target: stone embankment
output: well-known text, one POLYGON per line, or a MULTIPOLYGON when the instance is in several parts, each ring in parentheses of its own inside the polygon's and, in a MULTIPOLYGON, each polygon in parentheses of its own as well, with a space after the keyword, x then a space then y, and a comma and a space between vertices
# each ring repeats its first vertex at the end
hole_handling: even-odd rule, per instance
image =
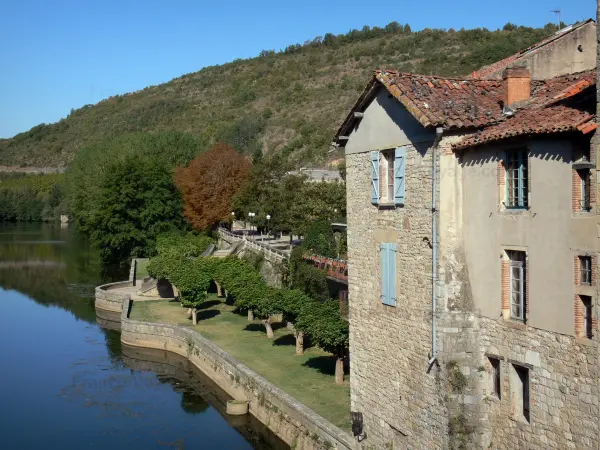
POLYGON ((356 449, 360 447, 351 436, 314 412, 250 369, 206 338, 186 326, 137 321, 128 318, 132 303, 131 296, 135 294, 135 288, 131 281, 125 281, 96 287, 96 309, 110 312, 121 310, 121 341, 128 346, 165 350, 187 358, 191 363, 205 374, 234 399, 249 401, 251 414, 266 426, 294 450, 312 450, 333 448, 340 449, 356 449))

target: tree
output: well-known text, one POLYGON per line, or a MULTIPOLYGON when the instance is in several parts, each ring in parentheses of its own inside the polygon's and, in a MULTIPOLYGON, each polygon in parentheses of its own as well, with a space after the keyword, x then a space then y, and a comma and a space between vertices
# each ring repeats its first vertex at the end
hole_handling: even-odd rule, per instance
POLYGON ((110 168, 100 189, 98 203, 89 223, 92 230, 91 237, 92 241, 101 251, 102 259, 107 262, 122 262, 132 256, 145 256, 154 252, 156 235, 186 227, 181 212, 181 198, 173 183, 171 171, 153 159, 145 160, 129 159, 110 168))
POLYGON ((304 249, 309 252, 322 256, 332 258, 337 258, 337 248, 331 223, 328 221, 320 220, 309 225, 303 244, 304 249))
MULTIPOLYGON (((289 323, 295 324, 298 318, 306 308, 314 307, 316 300, 296 289, 281 289, 277 295, 278 309, 282 312, 284 320, 289 323)), ((294 334, 296 341, 296 354, 300 355, 304 354, 304 332, 294 327, 294 334)))
POLYGON ((313 342, 317 344, 322 349, 333 354, 336 358, 335 371, 335 380, 336 384, 342 384, 344 380, 344 370, 343 361, 347 353, 348 346, 349 328, 348 322, 341 318, 339 308, 339 302, 332 300, 321 303, 311 303, 303 308, 294 326, 298 330, 310 335, 313 342))
POLYGON ((208 151, 199 155, 186 167, 180 167, 176 169, 175 176, 176 183, 182 193, 185 204, 184 215, 194 228, 200 230, 213 228, 219 222, 228 218, 232 209, 232 199, 247 180, 251 169, 251 163, 246 157, 229 146, 224 144, 216 144, 208 151))
POLYGON ((103 140, 85 147, 77 153, 66 175, 66 189, 68 205, 79 230, 91 235, 97 220, 98 207, 104 192, 103 188, 106 184, 106 177, 116 170, 121 170, 121 164, 127 164, 131 161, 142 161, 153 160, 159 171, 169 170, 178 165, 186 164, 204 148, 199 139, 189 134, 170 132, 168 133, 150 134, 136 133, 103 140))

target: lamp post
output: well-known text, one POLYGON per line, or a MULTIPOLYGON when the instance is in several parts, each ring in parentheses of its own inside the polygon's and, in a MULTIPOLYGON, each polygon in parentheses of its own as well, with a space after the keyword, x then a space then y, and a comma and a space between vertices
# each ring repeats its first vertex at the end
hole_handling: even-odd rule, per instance
POLYGON ((268 213, 266 216, 267 222, 267 237, 269 236, 270 232, 270 221, 271 217, 268 213))
POLYGON ((231 230, 229 231, 233 232, 233 228, 235 219, 235 213, 233 210, 231 213, 231 230))
POLYGON ((249 212, 248 215, 250 217, 249 221, 250 219, 250 231, 252 231, 252 218, 255 217, 255 213, 251 212, 249 212))

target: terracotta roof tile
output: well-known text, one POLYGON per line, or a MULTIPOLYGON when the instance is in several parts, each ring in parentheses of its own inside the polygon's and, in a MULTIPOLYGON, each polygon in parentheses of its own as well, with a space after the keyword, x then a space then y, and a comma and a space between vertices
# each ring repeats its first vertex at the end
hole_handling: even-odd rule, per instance
POLYGON ((500 140, 510 137, 533 134, 548 134, 572 131, 578 131, 585 134, 594 130, 597 126, 595 120, 595 71, 582 72, 584 73, 563 76, 542 82, 537 82, 533 89, 533 97, 528 101, 522 103, 512 116, 507 116, 495 123, 467 136, 452 147, 455 149, 462 149, 500 140), (587 89, 591 92, 589 96, 576 97, 587 89))
POLYGON ((382 83, 391 94, 401 103, 425 126, 445 126, 449 128, 461 128, 493 123, 502 118, 502 82, 494 80, 469 80, 449 79, 431 76, 410 74, 387 70, 375 71, 375 78, 382 83))

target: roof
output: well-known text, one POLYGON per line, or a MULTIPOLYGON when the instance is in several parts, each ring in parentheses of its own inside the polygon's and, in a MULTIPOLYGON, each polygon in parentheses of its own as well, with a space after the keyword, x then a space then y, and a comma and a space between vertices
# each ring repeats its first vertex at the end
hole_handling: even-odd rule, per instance
POLYGON ((563 28, 547 38, 517 53, 506 58, 483 67, 473 73, 471 77, 476 78, 485 79, 498 74, 508 67, 531 55, 531 53, 535 52, 564 37, 567 36, 576 30, 590 23, 595 23, 591 18, 585 21, 563 28))
POLYGON ((501 80, 479 80, 457 79, 406 73, 390 70, 377 70, 338 131, 335 137, 336 142, 351 130, 357 120, 353 112, 363 112, 382 86, 404 106, 424 127, 433 127, 442 126, 448 129, 461 129, 476 128, 494 123, 502 118, 502 109, 501 105, 503 93, 501 80))
POLYGON ((595 129, 595 101, 582 102, 574 99, 587 92, 585 98, 595 95, 596 70, 566 75, 542 81, 532 81, 531 98, 512 109, 514 114, 508 115, 503 112, 504 83, 499 80, 455 79, 404 73, 390 70, 380 70, 375 72, 373 77, 338 131, 335 138, 342 146, 345 142, 339 138, 349 133, 358 119, 353 112, 364 111, 376 94, 379 87, 383 87, 402 104, 423 127, 442 127, 446 130, 472 132, 453 146, 456 150, 514 136, 572 131, 589 132, 595 129))
POLYGON ((542 82, 535 82, 532 89, 532 96, 531 100, 521 103, 512 115, 504 116, 502 120, 495 124, 483 128, 477 132, 469 135, 453 146, 454 149, 462 149, 517 136, 537 134, 551 134, 563 132, 580 132, 586 134, 594 130, 597 126, 595 120, 595 96, 596 70, 563 76, 542 82))
POLYGON ((387 70, 375 71, 375 78, 382 83, 393 96, 402 103, 413 116, 425 127, 434 126, 443 126, 449 129, 454 129, 484 126, 498 121, 502 116, 501 102, 503 97, 502 81, 492 80, 477 80, 455 79, 432 76, 417 75, 387 70))

